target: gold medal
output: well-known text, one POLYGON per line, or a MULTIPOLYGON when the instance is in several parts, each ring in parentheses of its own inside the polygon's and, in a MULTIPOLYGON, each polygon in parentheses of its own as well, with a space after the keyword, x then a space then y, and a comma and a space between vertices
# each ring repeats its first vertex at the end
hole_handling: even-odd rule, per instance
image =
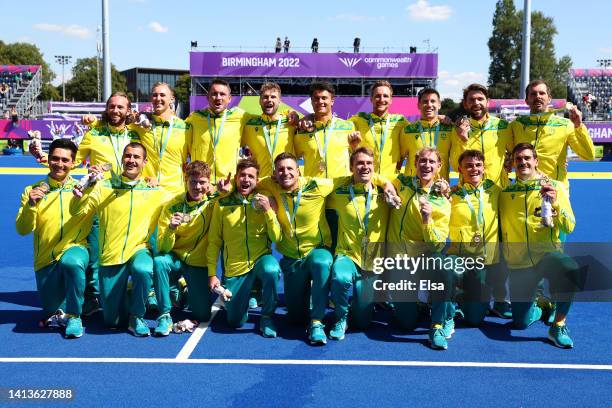
POLYGON ((184 223, 186 224, 191 222, 193 218, 190 214, 185 213, 182 217, 182 223, 184 223))
POLYGON ((105 163, 101 165, 101 167, 102 171, 107 172, 105 171, 110 171, 112 169, 112 165, 109 163, 105 163))

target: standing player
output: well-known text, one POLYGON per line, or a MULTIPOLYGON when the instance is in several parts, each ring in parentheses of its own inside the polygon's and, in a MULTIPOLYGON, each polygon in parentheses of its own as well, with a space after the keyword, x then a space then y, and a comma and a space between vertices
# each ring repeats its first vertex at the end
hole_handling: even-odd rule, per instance
POLYGON ((187 160, 188 153, 190 148, 189 143, 191 139, 190 128, 185 122, 175 115, 174 109, 175 101, 174 93, 167 83, 156 82, 151 89, 151 101, 153 108, 151 127, 142 138, 142 143, 147 150, 148 163, 142 174, 156 180, 168 199, 185 192, 185 181, 182 169, 187 160))
POLYGON ((510 153, 512 146, 512 134, 507 121, 490 115, 488 109, 489 98, 487 88, 479 84, 472 84, 463 90, 462 106, 469 115, 469 119, 461 124, 461 129, 455 129, 451 137, 450 163, 454 170, 459 170, 459 157, 465 150, 477 150, 483 153, 485 161, 485 177, 495 182, 498 186, 503 187, 508 183, 507 173, 504 169, 504 163, 506 152, 510 153))
POLYGON ((370 93, 370 98, 372 105, 372 113, 360 112, 349 119, 355 126, 356 130, 360 132, 361 140, 358 146, 366 146, 374 151, 374 171, 391 179, 396 177, 398 170, 398 164, 401 160, 400 136, 407 122, 402 115, 389 113, 389 108, 392 103, 393 90, 391 84, 385 80, 380 80, 373 83, 370 93))
POLYGON ((103 308, 104 322, 111 327, 123 326, 126 322, 129 314, 129 325, 128 330, 136 336, 147 336, 151 333, 143 318, 149 289, 152 285, 153 261, 149 248, 149 239, 156 226, 163 192, 157 188, 150 187, 141 176, 147 161, 146 150, 142 144, 132 141, 125 147, 122 157, 123 172, 120 178, 98 182, 84 197, 75 213, 80 214, 96 211, 99 217, 101 242, 100 251, 100 295, 103 308), (131 277, 132 287, 130 305, 127 309, 128 277, 131 277))
POLYGON ((237 107, 228 108, 231 98, 231 90, 228 82, 221 79, 216 79, 211 82, 208 92, 208 98, 209 108, 192 112, 186 120, 191 127, 192 135, 190 155, 192 161, 197 160, 211 164, 211 182, 215 184, 225 178, 235 169, 239 158, 241 139, 245 123, 249 117, 244 110, 237 107))
POLYGON ((469 325, 476 326, 480 325, 488 309, 490 293, 488 283, 492 283, 500 273, 498 238, 499 228, 498 207, 501 188, 492 180, 485 178, 486 159, 483 153, 478 150, 466 150, 458 157, 459 182, 451 195, 450 239, 451 243, 447 254, 473 260, 468 268, 465 261, 460 264, 461 270, 456 269, 456 275, 462 275, 463 281, 464 301, 461 306, 464 313, 464 319, 469 325), (480 263, 474 262, 480 258, 480 263), (481 268, 481 264, 487 266, 481 268))
POLYGON ((260 178, 271 176, 273 171, 273 161, 276 156, 283 152, 293 153, 293 141, 295 130, 289 123, 291 118, 286 114, 282 114, 278 112, 281 101, 281 89, 279 84, 268 82, 263 84, 260 90, 259 102, 262 110, 262 115, 248 120, 244 127, 242 135, 242 145, 248 147, 251 152, 253 157, 260 167, 259 174, 260 178))
POLYGON ((185 169, 185 178, 187 185, 187 193, 177 195, 164 206, 158 221, 158 246, 159 254, 154 259, 154 284, 159 313, 154 334, 160 336, 167 336, 172 328, 172 319, 170 313, 172 307, 170 282, 177 282, 181 275, 185 277, 190 296, 188 297, 189 307, 195 319, 201 322, 210 321, 211 311, 211 299, 208 292, 208 276, 206 252, 212 210, 217 194, 208 196, 210 175, 210 167, 206 163, 195 161, 188 164, 185 169))
POLYGON ((278 299, 276 286, 280 275, 279 264, 272 254, 270 246, 271 242, 278 242, 281 238, 281 231, 275 212, 266 196, 254 193, 258 178, 258 164, 249 158, 238 162, 235 178, 236 191, 227 197, 221 198, 215 203, 211 221, 207 249, 209 285, 211 291, 222 285, 216 275, 219 253, 223 247, 223 286, 232 293, 231 300, 225 303, 228 324, 233 327, 241 327, 248 319, 249 296, 256 278, 261 282, 262 300, 262 308, 259 328, 264 337, 276 337, 276 328, 272 320, 278 299))
POLYGON ((575 228, 575 220, 566 190, 560 182, 551 179, 538 171, 539 161, 535 146, 526 143, 520 143, 514 147, 512 154, 513 162, 517 176, 516 182, 502 190, 500 201, 500 213, 502 233, 507 239, 503 247, 505 258, 510 269, 510 293, 512 304, 514 325, 519 329, 525 329, 551 310, 543 310, 535 301, 539 283, 543 278, 548 280, 552 300, 557 303, 553 321, 548 333, 548 338, 557 346, 563 348, 573 348, 573 343, 566 325, 566 318, 571 306, 571 296, 566 296, 575 290, 572 283, 577 281, 578 266, 572 258, 562 253, 561 232, 568 234, 575 228), (545 214, 544 207, 546 201, 550 203, 552 214, 545 214))
POLYGON ((43 180, 26 187, 22 195, 21 204, 16 221, 17 232, 22 235, 34 232, 35 253, 34 266, 37 287, 45 316, 43 323, 59 309, 65 309, 68 318, 65 334, 66 338, 77 338, 83 336, 83 328, 80 316, 82 312, 86 280, 85 273, 89 259, 86 241, 91 225, 91 214, 76 216, 70 215, 70 202, 74 199, 72 191, 77 182, 69 174, 74 165, 77 148, 74 143, 66 139, 56 139, 51 144, 48 157, 49 175, 43 180))
POLYGON ((406 159, 406 168, 405 173, 408 177, 412 177, 416 175, 416 169, 414 158, 417 152, 421 149, 427 147, 435 148, 439 152, 441 163, 440 176, 448 181, 449 175, 449 166, 448 162, 450 150, 450 138, 452 131, 452 126, 441 123, 438 116, 438 112, 441 107, 440 95, 438 91, 432 88, 424 88, 417 94, 418 102, 418 106, 421 116, 420 121, 406 125, 400 138, 401 152, 402 157, 406 159))
POLYGON ((374 255, 370 252, 375 246, 384 242, 386 232, 389 209, 385 202, 382 190, 373 185, 372 180, 374 173, 374 152, 367 147, 360 147, 353 152, 350 158, 352 176, 336 179, 334 192, 328 197, 327 207, 337 211, 339 218, 338 243, 332 268, 331 287, 331 298, 335 306, 335 324, 328 334, 331 339, 342 340, 345 334, 349 312, 349 291, 353 286, 353 296, 350 306, 351 324, 360 329, 365 329, 372 319, 374 299, 373 282, 376 275, 371 273, 371 262, 374 255))
POLYGON ((582 113, 574 105, 569 111, 569 119, 558 117, 549 108, 552 98, 549 85, 542 80, 533 80, 526 88, 526 102, 530 109, 530 115, 520 116, 510 124, 513 136, 513 144, 528 143, 532 144, 536 150, 539 171, 551 179, 560 181, 568 188, 567 166, 566 162, 568 145, 580 157, 585 160, 594 160, 595 154, 594 145, 582 120, 582 113))
MULTIPOLYGON (((402 201, 401 208, 391 210, 387 235, 388 241, 391 245, 391 252, 397 252, 401 255, 406 254, 411 257, 425 256, 428 264, 433 263, 434 267, 422 268, 416 272, 416 276, 443 284, 443 290, 430 290, 429 294, 432 301, 431 320, 431 328, 429 332, 429 341, 434 349, 444 349, 448 347, 447 341, 454 331, 454 308, 450 300, 454 284, 453 271, 434 265, 441 262, 435 260, 443 260, 441 253, 449 233, 450 203, 437 183, 441 166, 440 154, 434 147, 425 147, 418 151, 415 158, 416 175, 412 177, 401 175, 393 182, 402 201)), ((417 302, 400 302, 394 301, 400 325, 404 328, 410 330, 417 326, 417 302)))

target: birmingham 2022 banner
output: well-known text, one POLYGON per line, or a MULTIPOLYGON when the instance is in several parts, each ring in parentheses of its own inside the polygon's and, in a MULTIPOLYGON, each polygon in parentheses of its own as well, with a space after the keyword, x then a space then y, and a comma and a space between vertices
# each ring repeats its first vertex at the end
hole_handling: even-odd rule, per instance
POLYGON ((376 53, 359 54, 349 53, 270 53, 220 52, 190 52, 190 76, 249 77, 265 76, 274 77, 329 77, 348 78, 352 77, 379 78, 437 78, 438 64, 438 54, 376 53))

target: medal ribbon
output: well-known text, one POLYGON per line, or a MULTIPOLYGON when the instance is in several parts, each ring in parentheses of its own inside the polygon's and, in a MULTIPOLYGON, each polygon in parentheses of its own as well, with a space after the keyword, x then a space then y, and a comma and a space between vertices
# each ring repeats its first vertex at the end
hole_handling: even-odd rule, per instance
MULTIPOLYGON (((296 215, 299 208, 301 198, 302 194, 302 189, 300 186, 297 196, 296 200, 293 204, 293 214, 291 214, 286 196, 287 193, 281 194, 281 197, 285 211, 286 216, 290 224, 291 236, 293 237, 295 233, 294 226, 296 215)), ((292 200, 293 202, 293 197, 292 200)))
POLYGON ((369 117, 369 127, 376 147, 378 151, 378 172, 381 172, 382 155, 384 148, 385 143, 387 139, 391 116, 390 113, 387 117, 384 127, 383 126, 381 130, 380 145, 376 139, 376 135, 374 127, 374 122, 371 114, 369 117))
POLYGON ((114 169, 111 170, 113 178, 116 178, 118 174, 122 173, 122 157, 123 151, 127 145, 130 141, 128 134, 128 129, 125 125, 123 132, 119 141, 119 135, 113 135, 109 127, 107 126, 110 141, 113 148, 116 163, 116 167, 117 171, 114 169))
POLYGON ((165 153, 168 143, 170 139, 173 128, 174 122, 174 117, 172 117, 169 123, 169 126, 166 132, 165 137, 165 141, 164 139, 163 124, 160 134, 159 143, 158 147, 158 141, 156 137, 156 131, 157 127, 153 120, 153 130, 154 142, 156 146, 155 148, 159 155, 158 181, 159 182, 161 178, 161 167, 164 153, 165 153))
POLYGON ((333 133, 335 127, 336 117, 337 116, 333 115, 331 121, 329 128, 329 132, 327 124, 323 129, 324 137, 324 146, 322 147, 317 137, 316 128, 314 136, 321 159, 325 164, 325 175, 327 178, 327 155, 329 140, 330 137, 333 133))
MULTIPOLYGON (((419 121, 418 124, 418 129, 419 133, 423 146, 424 147, 428 146, 429 147, 437 147, 438 136, 439 136, 440 123, 438 122, 435 127, 435 131, 433 143, 434 144, 430 145, 426 144, 424 134, 424 130, 421 121, 419 121)), ((431 132, 432 128, 430 126, 428 129, 429 136, 430 142, 431 140, 431 132)))
POLYGON ((371 207, 372 193, 374 188, 372 185, 370 188, 367 195, 365 207, 365 212, 363 218, 362 218, 357 204, 355 198, 355 194, 352 182, 349 186, 349 191, 352 203, 357 215, 358 221, 361 227, 364 231, 364 236, 367 237, 368 233, 369 219, 371 207))
POLYGON ((282 118, 279 114, 279 117, 277 121, 275 134, 273 142, 271 142, 270 137, 270 132, 265 122, 262 127, 267 148, 269 152, 271 160, 274 161, 274 151, 275 151, 282 123, 282 118))
POLYGON ((475 196, 478 192, 479 207, 478 211, 478 215, 476 217, 476 212, 474 206, 469 197, 467 190, 465 189, 465 185, 462 184, 462 190, 464 197, 464 199, 470 209, 472 216, 472 218, 476 218, 477 226, 479 230, 481 226, 484 222, 484 204, 483 197, 484 193, 483 189, 482 184, 475 190, 475 196))

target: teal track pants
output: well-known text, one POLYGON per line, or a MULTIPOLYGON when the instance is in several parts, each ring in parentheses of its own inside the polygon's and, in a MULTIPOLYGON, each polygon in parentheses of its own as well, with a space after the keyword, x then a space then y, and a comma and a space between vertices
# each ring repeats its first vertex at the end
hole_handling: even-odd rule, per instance
POLYGON ((374 294, 373 283, 378 277, 372 273, 365 273, 348 257, 344 255, 337 255, 332 266, 331 279, 331 298, 335 306, 335 316, 336 320, 344 319, 348 316, 349 308, 349 291, 353 286, 353 294, 350 306, 351 323, 355 327, 362 330, 366 328, 372 320, 374 300, 374 294))
POLYGON ((37 289, 39 294, 43 310, 47 317, 53 314, 59 309, 63 309, 66 313, 77 316, 81 316, 86 280, 85 273, 89 260, 88 250, 80 246, 73 246, 66 250, 61 256, 59 260, 35 272, 37 289))
MULTIPOLYGON (((422 279, 444 284, 444 290, 429 290, 429 298, 431 302, 431 324, 443 324, 445 320, 453 316, 455 311, 452 300, 456 280, 455 273, 452 269, 439 268, 435 267, 428 270, 421 270, 416 272, 414 276, 417 281, 422 279)), ((417 292, 415 291, 409 295, 414 297, 416 301, 399 301, 393 300, 396 310, 396 317, 399 325, 402 329, 409 330, 416 328, 418 321, 418 310, 416 302, 417 292)), ((444 256, 438 253, 428 255, 429 258, 442 259, 442 264, 444 264, 444 256)))
POLYGON ((261 316, 272 316, 278 303, 277 286, 280 276, 280 267, 278 261, 271 255, 264 255, 257 260, 253 268, 248 272, 242 275, 234 277, 224 277, 223 285, 232 292, 232 297, 230 301, 225 303, 228 325, 232 327, 241 327, 248 319, 249 300, 252 288, 256 279, 261 282, 262 290, 262 297, 261 316))
POLYGON ((153 281, 159 310, 160 314, 170 313, 171 307, 170 291, 172 286, 169 282, 177 282, 180 277, 184 276, 187 282, 188 292, 188 303, 193 316, 197 321, 204 322, 210 320, 212 302, 208 282, 208 269, 205 267, 198 267, 189 265, 183 262, 173 253, 168 253, 155 256, 154 261, 154 270, 153 281))
POLYGON ((283 274, 285 297, 289 320, 295 323, 302 323, 308 320, 309 301, 312 295, 312 308, 310 315, 310 320, 320 320, 324 318, 329 296, 329 285, 331 266, 333 262, 333 257, 327 249, 321 248, 315 248, 305 258, 297 259, 285 257, 281 259, 280 264, 283 274))
POLYGON ((143 249, 135 253, 125 264, 106 266, 100 266, 99 272, 100 284, 100 298, 102 305, 105 324, 111 327, 126 326, 130 314, 141 318, 145 315, 147 297, 152 284, 153 268, 153 259, 148 249, 143 249), (130 275, 132 282, 131 296, 128 296, 127 285, 130 275))
POLYGON ((510 273, 510 294, 512 306, 513 323, 517 329, 525 329, 541 317, 542 311, 535 303, 539 283, 543 278, 548 279, 551 296, 551 300, 556 303, 556 313, 566 316, 571 308, 571 301, 572 295, 577 289, 576 283, 578 279, 579 266, 570 256, 560 253, 548 253, 534 268, 512 269, 510 273))

